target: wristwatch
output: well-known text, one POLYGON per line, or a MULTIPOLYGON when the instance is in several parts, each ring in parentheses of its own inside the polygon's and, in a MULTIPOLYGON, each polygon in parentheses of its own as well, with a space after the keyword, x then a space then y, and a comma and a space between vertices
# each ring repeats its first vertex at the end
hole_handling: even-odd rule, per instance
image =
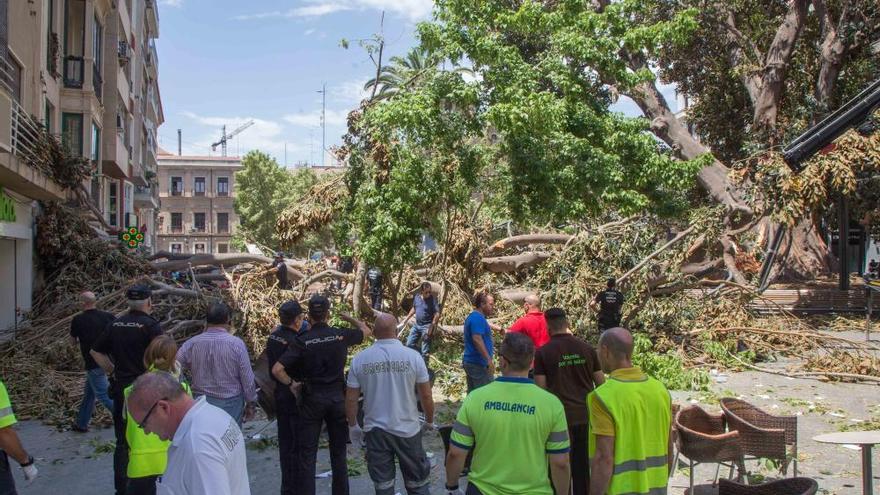
POLYGON ((33 465, 34 463, 35 462, 33 457, 29 455, 26 463, 22 463, 21 462, 20 467, 24 468, 33 465))

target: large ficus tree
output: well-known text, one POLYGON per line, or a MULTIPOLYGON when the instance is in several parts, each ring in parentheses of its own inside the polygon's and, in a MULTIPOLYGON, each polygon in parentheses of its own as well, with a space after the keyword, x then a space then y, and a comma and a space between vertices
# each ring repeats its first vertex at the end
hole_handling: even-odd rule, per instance
MULTIPOLYGON (((760 247, 774 229, 767 197, 748 196, 749 186, 731 179, 730 166, 736 161, 772 148, 807 127, 878 74, 876 59, 869 57, 870 41, 877 39, 878 8, 874 0, 812 1, 583 0, 509 1, 437 0, 434 21, 418 26, 422 48, 454 64, 470 64, 477 76, 473 82, 439 70, 423 78, 423 82, 380 103, 366 102, 341 153, 353 164, 349 177, 351 225, 368 258, 392 258, 399 243, 412 245, 420 231, 437 225, 435 213, 461 207, 474 197, 514 219, 563 223, 613 209, 623 214, 641 211, 674 213, 696 199, 725 206, 725 234, 694 247, 692 264, 724 268, 740 283, 747 280, 737 267, 737 252, 748 248, 760 256, 760 247), (695 136, 658 89, 659 81, 672 82, 694 103, 686 118, 697 127, 695 136), (646 119, 631 119, 608 111, 617 95, 627 95, 640 107, 646 119), (670 153, 659 153, 655 138, 667 143, 670 153)), ((807 211, 787 229, 789 275, 809 275, 829 269, 828 249, 815 228, 816 212, 807 211)))

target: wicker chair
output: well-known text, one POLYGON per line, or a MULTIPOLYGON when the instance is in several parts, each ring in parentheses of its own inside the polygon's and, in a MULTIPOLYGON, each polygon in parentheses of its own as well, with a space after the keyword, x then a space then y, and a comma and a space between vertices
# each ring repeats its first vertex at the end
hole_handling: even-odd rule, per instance
POLYGON ((751 459, 757 459, 764 458, 782 461, 782 472, 786 474, 789 461, 794 460, 794 476, 797 477, 797 416, 774 416, 744 401, 733 398, 721 398, 720 403, 727 423, 730 429, 740 432, 740 440, 744 454, 751 459), (789 446, 792 451, 790 456, 787 451, 789 446))
POLYGON ((675 419, 675 428, 677 432, 677 448, 682 455, 688 458, 690 470, 689 479, 691 490, 694 485, 694 470, 696 465, 703 463, 714 463, 719 465, 716 471, 716 479, 721 465, 729 466, 732 477, 734 466, 739 467, 740 476, 744 475, 743 452, 740 446, 740 435, 737 431, 726 432, 723 416, 711 414, 697 406, 690 406, 679 411, 675 419))
POLYGON ((815 480, 808 478, 796 477, 766 483, 759 485, 748 486, 726 480, 720 480, 718 495, 813 495, 817 493, 818 489, 818 485, 815 480))

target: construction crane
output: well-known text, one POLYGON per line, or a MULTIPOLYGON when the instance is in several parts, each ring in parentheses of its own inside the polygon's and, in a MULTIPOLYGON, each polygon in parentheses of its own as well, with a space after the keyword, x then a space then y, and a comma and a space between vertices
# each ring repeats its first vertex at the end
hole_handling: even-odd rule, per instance
POLYGON ((222 136, 220 140, 216 142, 211 145, 212 151, 216 151, 217 146, 222 146, 222 156, 225 157, 227 156, 227 142, 231 139, 239 134, 254 124, 254 120, 250 120, 245 123, 227 135, 226 132, 226 125, 222 126, 222 136))

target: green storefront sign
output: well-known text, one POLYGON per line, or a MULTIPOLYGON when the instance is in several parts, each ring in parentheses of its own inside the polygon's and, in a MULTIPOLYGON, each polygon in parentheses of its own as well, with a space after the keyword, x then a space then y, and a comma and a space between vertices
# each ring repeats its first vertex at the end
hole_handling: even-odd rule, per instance
POLYGON ((0 189, 0 221, 9 222, 15 222, 16 219, 15 201, 5 193, 1 187, 0 189))

